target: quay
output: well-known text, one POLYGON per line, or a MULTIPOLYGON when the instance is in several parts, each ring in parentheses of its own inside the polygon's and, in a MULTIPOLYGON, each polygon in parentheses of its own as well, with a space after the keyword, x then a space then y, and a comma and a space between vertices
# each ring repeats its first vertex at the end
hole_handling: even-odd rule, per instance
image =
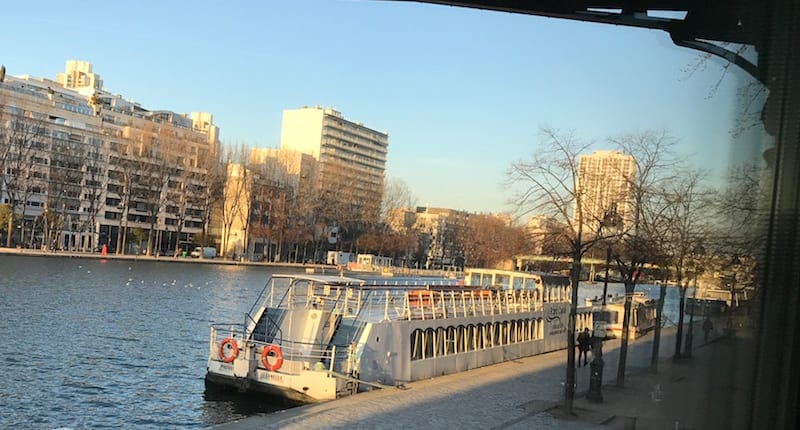
MULTIPOLYGON (((577 368, 577 392, 572 413, 566 413, 563 408, 566 351, 554 352, 407 384, 403 387, 370 391, 323 403, 312 404, 215 426, 214 430, 294 429, 350 429, 413 428, 448 429, 453 427, 491 429, 683 429, 748 428, 747 408, 736 403, 744 401, 742 391, 749 388, 749 369, 753 369, 752 337, 745 328, 729 337, 718 329, 704 342, 699 322, 695 322, 692 358, 673 359, 676 327, 663 329, 658 374, 649 371, 653 334, 649 334, 629 344, 625 387, 619 388, 615 385, 620 341, 607 341, 604 348, 603 403, 588 401, 585 395, 589 387, 590 366, 577 368)), ((724 321, 717 321, 716 327, 723 327, 724 321)))
MULTIPOLYGON (((350 273, 334 265, 311 263, 272 262, 262 261, 251 261, 240 259, 235 260, 221 257, 204 259, 180 256, 160 255, 151 256, 132 254, 115 254, 111 253, 104 255, 98 252, 62 251, 46 251, 38 249, 0 247, 0 255, 13 255, 31 257, 54 257, 84 259, 111 260, 197 264, 285 268, 310 272, 318 274, 333 274, 350 273)), ((390 273, 382 275, 397 276, 425 276, 450 277, 463 272, 457 272, 437 270, 403 268, 395 267, 390 273)), ((383 273, 377 272, 357 272, 368 275, 372 274, 377 275, 383 273)))

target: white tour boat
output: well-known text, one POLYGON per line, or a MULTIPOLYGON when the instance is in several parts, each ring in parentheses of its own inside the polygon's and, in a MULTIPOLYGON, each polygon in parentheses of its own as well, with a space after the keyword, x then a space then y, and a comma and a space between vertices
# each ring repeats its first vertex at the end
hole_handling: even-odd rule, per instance
MULTIPOLYGON (((602 305, 602 298, 586 298, 586 306, 591 307, 592 319, 595 324, 595 332, 599 334, 605 329, 605 338, 621 338, 623 331, 623 322, 625 295, 609 296, 606 301, 606 305, 602 305)), ((647 333, 655 328, 656 320, 657 300, 651 299, 641 292, 634 292, 631 297, 631 305, 629 331, 629 339, 633 340, 647 333)))
MULTIPOLYGON (((313 402, 333 399, 373 387, 400 386, 405 383, 566 348, 570 290, 568 279, 559 276, 517 272, 473 269, 465 272, 464 283, 451 281, 444 286, 428 279, 417 285, 412 281, 393 278, 377 281, 343 277, 305 274, 273 275, 241 324, 212 324, 206 378, 208 387, 223 387, 275 395, 299 402, 313 402)), ((586 308, 578 317, 578 331, 591 326, 591 315, 586 308)))

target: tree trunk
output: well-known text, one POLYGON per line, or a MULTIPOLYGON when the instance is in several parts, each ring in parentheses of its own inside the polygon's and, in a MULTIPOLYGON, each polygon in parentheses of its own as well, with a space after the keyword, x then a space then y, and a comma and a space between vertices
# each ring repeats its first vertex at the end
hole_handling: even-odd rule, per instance
POLYGON ((566 372, 565 395, 565 407, 567 411, 571 413, 573 409, 573 402, 575 394, 576 369, 575 344, 576 318, 577 312, 578 292, 581 270, 581 255, 573 255, 573 261, 571 271, 571 279, 572 289, 570 310, 567 331, 567 361, 566 372))
POLYGON ((655 326, 650 369, 653 373, 657 373, 658 369, 658 361, 660 346, 661 330, 663 314, 663 310, 666 292, 666 284, 662 283, 660 287, 659 297, 657 305, 655 326))
POLYGON ((7 226, 7 230, 6 247, 11 247, 12 236, 13 228, 14 208, 15 207, 10 205, 11 209, 11 213, 10 213, 7 226))
POLYGON ((632 305, 632 297, 635 287, 635 282, 626 279, 625 286, 625 291, 624 314, 623 319, 621 341, 617 379, 616 383, 618 387, 624 387, 625 371, 629 339, 630 317, 632 305))
POLYGON ((685 303, 686 289, 684 285, 682 285, 682 280, 679 279, 678 282, 680 295, 679 304, 679 308, 676 337, 676 343, 674 357, 679 359, 682 355, 681 351, 682 349, 683 327, 685 307, 685 303))
POLYGON ((154 253, 152 253, 154 241, 154 226, 155 226, 153 222, 151 222, 149 231, 148 232, 148 236, 147 243, 148 243, 145 255, 150 256, 154 253))

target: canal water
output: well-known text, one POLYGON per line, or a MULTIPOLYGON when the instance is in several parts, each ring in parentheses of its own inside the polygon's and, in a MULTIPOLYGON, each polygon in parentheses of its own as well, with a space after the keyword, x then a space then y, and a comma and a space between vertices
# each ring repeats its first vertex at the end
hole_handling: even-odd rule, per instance
MULTIPOLYGON (((0 338, 4 342, 0 355, 0 428, 54 429, 59 428, 148 428, 198 429, 259 413, 271 412, 286 407, 279 402, 251 396, 210 397, 205 394, 203 381, 208 351, 209 324, 217 322, 241 322, 272 271, 288 272, 292 270, 261 267, 43 257, 0 256, 0 338)), ((667 311, 668 318, 676 319, 677 290, 668 288, 667 311)), ((580 298, 602 294, 602 284, 580 286, 580 298)), ((659 290, 653 286, 638 287, 656 298, 659 290)), ((609 294, 624 292, 620 284, 609 284, 609 294)))
POLYGON ((205 397, 203 380, 208 351, 209 324, 213 322, 241 322, 269 276, 270 268, 179 263, 12 256, 0 256, 0 338, 4 342, 0 355, 0 428, 52 429, 57 428, 203 428, 257 413, 278 410, 284 405, 256 399, 205 397))

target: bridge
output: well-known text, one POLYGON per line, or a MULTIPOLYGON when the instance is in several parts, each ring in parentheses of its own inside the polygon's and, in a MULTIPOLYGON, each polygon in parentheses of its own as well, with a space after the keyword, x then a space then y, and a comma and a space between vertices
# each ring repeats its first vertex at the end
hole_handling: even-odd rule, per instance
MULTIPOLYGON (((552 262, 571 263, 573 258, 566 256, 537 255, 523 255, 514 257, 515 263, 519 268, 525 262, 552 262)), ((605 259, 601 259, 589 257, 585 257, 581 259, 581 265, 605 265, 606 261, 605 259)), ((656 269, 660 266, 651 263, 647 263, 643 266, 648 269, 656 269)), ((612 260, 611 264, 614 268, 615 264, 612 260)))

